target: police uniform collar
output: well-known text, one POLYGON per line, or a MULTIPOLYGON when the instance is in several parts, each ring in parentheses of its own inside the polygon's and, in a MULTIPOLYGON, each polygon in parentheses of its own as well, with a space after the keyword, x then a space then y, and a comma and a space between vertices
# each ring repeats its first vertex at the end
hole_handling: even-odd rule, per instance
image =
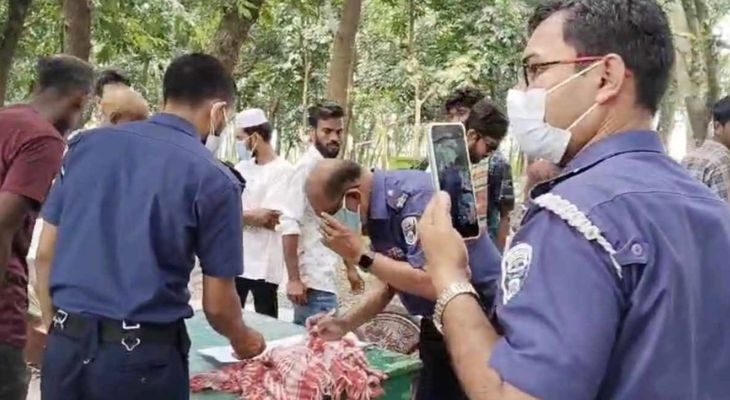
POLYGON ((559 176, 549 181, 538 184, 530 193, 531 198, 535 198, 550 191, 557 184, 605 160, 624 153, 643 152, 663 153, 666 152, 657 132, 644 130, 642 131, 629 131, 613 135, 585 148, 581 151, 568 163, 559 176))
POLYGON ((664 153, 664 147, 657 133, 652 131, 630 131, 613 135, 585 148, 576 155, 567 165, 564 171, 572 171, 589 167, 607 159, 624 153, 637 152, 647 152, 664 153))
POLYGON ((173 114, 160 112, 156 114, 150 118, 150 122, 171 127, 175 129, 183 132, 193 137, 197 138, 198 136, 195 126, 191 123, 183 118, 173 114))
POLYGON ((388 214, 386 198, 386 177, 384 171, 373 170, 373 181, 370 202, 368 217, 370 219, 388 219, 388 214))

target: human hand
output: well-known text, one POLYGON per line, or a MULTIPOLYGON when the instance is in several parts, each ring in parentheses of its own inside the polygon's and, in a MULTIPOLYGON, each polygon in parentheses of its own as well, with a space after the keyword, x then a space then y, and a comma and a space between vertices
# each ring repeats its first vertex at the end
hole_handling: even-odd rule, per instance
POLYGON ((354 294, 359 294, 363 293, 365 283, 363 279, 355 267, 347 267, 347 278, 350 284, 351 288, 351 292, 354 294))
POLYGON ((365 246, 359 232, 354 232, 348 227, 340 222, 332 216, 326 213, 321 213, 322 221, 320 225, 320 232, 322 235, 322 243, 327 247, 342 257, 345 262, 353 265, 357 263, 364 252, 365 246))
POLYGON ((252 358, 260 354, 265 350, 266 346, 265 340, 259 332, 249 327, 246 327, 230 340, 231 346, 233 347, 236 357, 242 360, 252 358))
MULTIPOLYGON (((212 104, 210 114, 211 121, 214 121, 214 118, 222 112, 222 118, 224 119, 223 124, 229 123, 225 120, 227 117, 226 109, 228 105, 226 101, 219 101, 212 104)), ((220 136, 224 130, 219 130, 221 131, 215 132, 216 131, 210 132, 215 136, 220 136)))
POLYGON ((291 302, 297 305, 306 305, 307 301, 306 292, 307 292, 307 288, 301 280, 292 280, 290 279, 287 284, 286 291, 287 289, 287 296, 291 302))
POLYGON ((340 318, 335 317, 331 314, 328 313, 324 314, 318 314, 307 319, 306 323, 306 327, 309 332, 328 341, 333 341, 340 340, 349 330, 346 321, 340 318))
POLYGON ((431 200, 425 210, 418 224, 419 239, 428 267, 427 271, 438 294, 451 284, 460 281, 468 281, 469 277, 468 266, 468 257, 462 236, 453 228, 450 214, 451 204, 449 195, 445 192, 438 192, 431 200))
POLYGON ((262 208, 258 208, 256 209, 248 210, 247 212, 248 218, 253 226, 262 227, 267 229, 274 230, 279 223, 280 211, 262 208))

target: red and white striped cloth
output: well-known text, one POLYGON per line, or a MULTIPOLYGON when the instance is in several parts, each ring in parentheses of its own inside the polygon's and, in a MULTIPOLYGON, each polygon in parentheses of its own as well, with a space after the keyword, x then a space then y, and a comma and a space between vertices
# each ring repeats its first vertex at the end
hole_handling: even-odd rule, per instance
POLYGON ((385 374, 370 367, 363 351, 356 344, 353 336, 347 336, 340 341, 328 342, 318 337, 310 336, 304 341, 296 345, 270 349, 257 358, 226 366, 221 369, 196 375, 191 378, 191 391, 196 392, 212 390, 236 394, 246 400, 319 400, 327 396, 335 400, 368 400, 376 398, 384 394, 381 384, 387 378, 385 374))

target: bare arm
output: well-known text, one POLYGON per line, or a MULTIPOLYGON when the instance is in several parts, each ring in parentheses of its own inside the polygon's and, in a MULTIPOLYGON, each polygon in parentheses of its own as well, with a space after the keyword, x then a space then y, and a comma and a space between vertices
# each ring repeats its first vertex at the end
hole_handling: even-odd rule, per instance
POLYGON ((445 309, 442 319, 444 326, 444 335, 449 353, 457 375, 469 398, 473 400, 531 400, 535 398, 504 382, 496 371, 489 367, 488 362, 493 348, 499 337, 484 313, 476 298, 466 295, 462 295, 453 299, 445 309))
POLYGON ((236 293, 234 279, 232 278, 217 278, 205 275, 203 277, 203 309, 207 319, 216 332, 230 339, 234 337, 246 328, 243 321, 239 298, 236 293))
POLYGON ((47 222, 42 221, 43 225, 39 241, 37 254, 35 263, 36 271, 36 280, 35 287, 38 297, 42 313, 42 317, 43 323, 46 328, 50 327, 53 314, 53 306, 50 294, 49 282, 52 262, 54 255, 57 236, 57 227, 47 222))
POLYGON ((370 269, 370 272, 381 280, 397 290, 435 301, 437 297, 436 292, 429 276, 424 270, 414 268, 409 263, 394 260, 386 256, 380 254, 376 254, 373 264, 370 269))
POLYGON ((346 325, 347 331, 352 331, 373 318, 384 309, 392 299, 395 293, 389 286, 381 282, 377 282, 375 288, 367 293, 363 301, 348 311, 342 318, 346 325))
POLYGON ((301 281, 299 266, 298 251, 299 235, 283 235, 282 239, 284 258, 289 280, 292 281, 301 281))
POLYGON ((26 197, 9 192, 0 192, 0 286, 5 284, 7 266, 11 253, 11 248, 14 236, 21 227, 25 213, 32 209, 34 202, 26 197))

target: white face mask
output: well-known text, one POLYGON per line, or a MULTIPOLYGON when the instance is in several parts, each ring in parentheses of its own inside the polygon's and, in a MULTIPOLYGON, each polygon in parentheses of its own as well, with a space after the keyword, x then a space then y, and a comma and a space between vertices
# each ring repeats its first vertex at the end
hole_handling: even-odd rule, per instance
POLYGON ((209 135, 206 140, 205 145, 208 150, 212 153, 215 154, 219 147, 221 142, 221 138, 218 136, 213 135, 209 135))
POLYGON ((600 61, 572 76, 549 90, 541 89, 529 89, 525 91, 513 89, 508 92, 507 105, 510 132, 513 134, 521 149, 528 156, 548 160, 555 164, 559 163, 565 154, 572 135, 570 131, 598 106, 597 102, 593 105, 565 130, 552 126, 545 121, 547 95, 596 67, 600 61))

